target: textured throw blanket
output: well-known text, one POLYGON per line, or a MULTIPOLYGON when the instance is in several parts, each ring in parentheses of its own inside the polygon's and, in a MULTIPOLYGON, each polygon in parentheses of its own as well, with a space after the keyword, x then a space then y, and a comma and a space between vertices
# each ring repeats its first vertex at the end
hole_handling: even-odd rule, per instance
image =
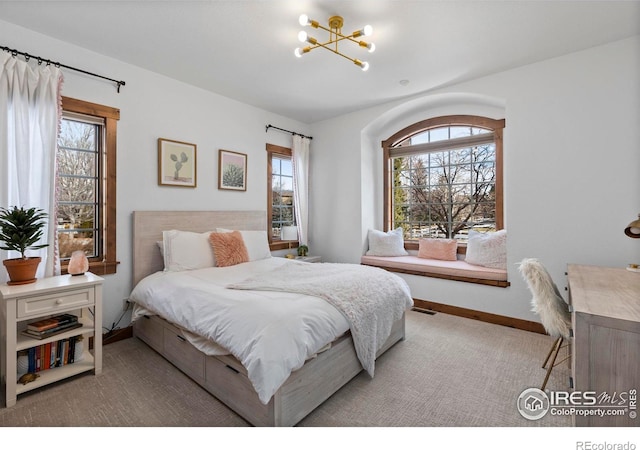
POLYGON ((267 273, 261 274, 227 286, 227 288, 235 289, 292 292, 322 298, 342 312, 349 322, 357 356, 364 369, 373 377, 376 354, 389 336, 394 322, 401 318, 406 309, 414 305, 409 288, 403 279, 382 269, 354 264, 326 263, 309 263, 297 262, 267 273))

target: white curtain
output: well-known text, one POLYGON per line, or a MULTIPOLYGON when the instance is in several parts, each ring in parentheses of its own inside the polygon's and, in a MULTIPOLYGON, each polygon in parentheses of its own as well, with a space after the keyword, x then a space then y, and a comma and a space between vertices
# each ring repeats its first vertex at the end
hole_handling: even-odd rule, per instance
POLYGON ((294 194, 294 206, 298 231, 298 240, 300 245, 308 245, 308 209, 309 187, 309 153, 310 139, 297 135, 293 135, 292 151, 294 194))
MULTIPOLYGON (((63 78, 61 70, 55 66, 23 61, 5 52, 0 52, 0 206, 8 208, 15 206, 29 208, 33 207, 40 208, 48 215, 42 239, 38 244, 48 243, 49 247, 38 250, 29 250, 27 256, 40 256, 42 260, 36 275, 39 278, 61 273, 57 253, 55 217, 55 159, 58 133, 61 117, 61 93, 63 78)), ((0 250, 0 260, 19 257, 19 253, 0 250)), ((0 270, 0 282, 6 282, 8 278, 6 270, 0 270)))

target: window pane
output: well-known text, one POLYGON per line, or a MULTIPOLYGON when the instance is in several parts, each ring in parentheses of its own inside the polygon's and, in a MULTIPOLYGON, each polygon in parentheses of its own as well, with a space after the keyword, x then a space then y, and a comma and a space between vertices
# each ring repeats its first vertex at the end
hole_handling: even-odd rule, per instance
POLYGON ((292 170, 292 161, 289 159, 282 159, 281 162, 281 174, 284 175, 292 177, 291 176, 293 175, 292 170))
POLYGON ((471 136, 471 127, 467 127, 455 126, 454 127, 450 127, 450 138, 452 139, 471 136))
POLYGON ((96 151, 80 151, 68 148, 60 147, 57 152, 56 162, 58 167, 58 175, 64 175, 71 174, 95 177, 96 175, 96 151))
POLYGON ((272 158, 272 174, 280 174, 281 172, 280 167, 281 159, 279 158, 274 158, 276 157, 272 158))
POLYGON ((430 142, 432 142, 446 140, 450 139, 449 134, 449 127, 440 127, 442 128, 437 128, 429 130, 430 136, 430 142))
POLYGON ((96 197, 96 178, 86 178, 71 176, 58 176, 58 202, 69 202, 73 201, 78 202, 84 202, 95 203, 96 197))
POLYGON ((62 119, 60 134, 58 144, 61 147, 76 149, 95 150, 97 146, 97 131, 98 125, 86 123, 74 120, 66 119, 62 119))
POLYGON ((409 139, 409 145, 415 145, 430 142, 429 131, 425 131, 425 132, 420 133, 413 136, 409 139))
POLYGON ((58 233, 60 253, 60 258, 70 258, 72 252, 76 250, 83 250, 87 256, 93 256, 97 255, 94 236, 96 220, 95 208, 93 205, 71 204, 59 204, 57 213, 58 219, 58 233))

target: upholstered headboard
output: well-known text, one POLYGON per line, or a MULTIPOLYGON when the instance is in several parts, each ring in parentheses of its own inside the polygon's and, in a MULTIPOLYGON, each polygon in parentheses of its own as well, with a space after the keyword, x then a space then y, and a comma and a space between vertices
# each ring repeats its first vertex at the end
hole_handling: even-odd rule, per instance
POLYGON ((267 219, 265 211, 133 211, 133 287, 145 276, 164 269, 163 260, 157 242, 162 240, 162 232, 166 230, 177 230, 199 232, 213 231, 216 227, 241 230, 267 230, 267 219))

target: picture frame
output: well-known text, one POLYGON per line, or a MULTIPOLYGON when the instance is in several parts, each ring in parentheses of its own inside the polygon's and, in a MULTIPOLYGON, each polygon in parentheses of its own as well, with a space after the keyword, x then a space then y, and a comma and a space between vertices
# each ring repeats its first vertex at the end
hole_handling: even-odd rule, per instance
POLYGON ((158 138, 158 185, 194 188, 197 186, 197 145, 189 143, 162 138, 158 138))
POLYGON ((225 190, 246 191, 247 187, 247 162, 248 158, 247 154, 226 150, 220 149, 218 161, 218 189, 225 190))

